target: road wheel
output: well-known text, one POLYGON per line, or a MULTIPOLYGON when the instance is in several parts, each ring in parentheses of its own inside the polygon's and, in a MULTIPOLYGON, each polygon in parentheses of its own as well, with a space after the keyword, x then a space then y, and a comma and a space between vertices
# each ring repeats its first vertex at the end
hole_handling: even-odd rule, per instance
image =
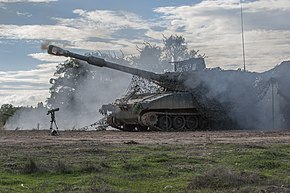
POLYGON ((186 122, 184 117, 182 116, 175 116, 173 119, 173 128, 178 131, 183 130, 185 128, 186 122))
POLYGON ((159 117, 158 121, 158 125, 162 130, 166 131, 170 131, 172 127, 172 120, 170 116, 165 116, 163 115, 159 117))
POLYGON ((189 130, 193 130, 194 131, 198 129, 199 124, 198 122, 198 118, 195 116, 187 116, 186 119, 186 126, 189 130))

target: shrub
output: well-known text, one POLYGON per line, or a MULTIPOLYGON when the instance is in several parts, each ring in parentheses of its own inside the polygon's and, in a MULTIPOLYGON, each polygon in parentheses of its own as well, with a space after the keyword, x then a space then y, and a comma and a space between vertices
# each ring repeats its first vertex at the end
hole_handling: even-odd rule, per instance
POLYGON ((33 159, 29 159, 28 163, 25 164, 23 169, 24 173, 28 173, 29 174, 41 172, 41 170, 37 165, 33 159))
POLYGON ((200 189, 207 188, 216 189, 231 188, 240 187, 244 185, 255 184, 261 183, 265 181, 266 177, 258 174, 241 172, 243 173, 237 173, 225 168, 217 168, 198 176, 194 177, 192 181, 189 185, 189 188, 200 189))

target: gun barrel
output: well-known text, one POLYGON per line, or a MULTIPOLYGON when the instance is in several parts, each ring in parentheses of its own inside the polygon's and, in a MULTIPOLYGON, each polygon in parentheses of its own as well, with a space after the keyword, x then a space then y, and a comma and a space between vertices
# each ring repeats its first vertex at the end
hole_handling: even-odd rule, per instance
POLYGON ((160 75, 152 72, 147 71, 129 67, 106 61, 104 59, 93 56, 86 56, 74 53, 69 51, 53 45, 49 45, 48 49, 48 53, 53 55, 69 57, 85 61, 90 64, 93 65, 100 67, 105 67, 113 69, 127 73, 134 75, 135 75, 151 80, 158 82, 160 81, 160 75))

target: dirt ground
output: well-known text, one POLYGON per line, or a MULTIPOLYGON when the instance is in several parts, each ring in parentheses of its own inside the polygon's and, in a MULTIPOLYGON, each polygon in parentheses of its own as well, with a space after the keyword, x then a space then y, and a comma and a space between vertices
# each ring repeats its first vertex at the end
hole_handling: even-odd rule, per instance
POLYGON ((99 144, 122 144, 127 143, 150 144, 207 144, 211 143, 218 144, 258 144, 281 143, 290 143, 290 130, 286 131, 277 131, 273 132, 259 131, 211 131, 189 132, 132 132, 110 131, 60 131, 59 136, 51 136, 49 131, 41 130, 40 131, 36 130, 24 131, 19 130, 17 131, 0 131, 0 145, 27 144, 43 144, 41 145, 47 144, 51 145, 56 144, 58 145, 74 143, 91 142, 99 144))

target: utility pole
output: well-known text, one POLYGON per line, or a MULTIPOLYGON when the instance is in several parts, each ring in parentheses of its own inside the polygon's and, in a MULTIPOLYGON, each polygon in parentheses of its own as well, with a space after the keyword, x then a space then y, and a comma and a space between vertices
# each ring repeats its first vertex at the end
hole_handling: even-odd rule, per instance
POLYGON ((244 35, 244 26, 243 22, 244 24, 243 17, 243 11, 242 0, 240 0, 241 10, 241 21, 242 35, 242 45, 243 53, 243 57, 244 71, 246 71, 246 63, 245 54, 245 50, 244 35))

